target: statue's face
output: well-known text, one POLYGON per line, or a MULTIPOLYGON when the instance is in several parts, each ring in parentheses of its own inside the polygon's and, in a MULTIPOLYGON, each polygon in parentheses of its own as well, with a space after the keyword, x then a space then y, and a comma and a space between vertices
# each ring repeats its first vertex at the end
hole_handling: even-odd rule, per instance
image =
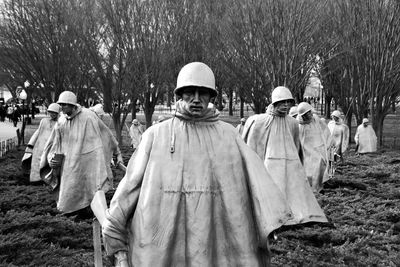
POLYGON ((75 108, 75 106, 71 104, 60 103, 61 108, 63 112, 64 113, 69 116, 72 115, 73 111, 75 108))
POLYGON ((53 120, 57 120, 58 116, 58 113, 52 111, 48 111, 49 115, 52 121, 53 120))
POLYGON ((182 100, 185 106, 185 109, 189 111, 190 114, 194 117, 202 117, 206 113, 209 101, 210 102, 211 97, 209 89, 200 87, 187 87, 182 90, 182 100))
POLYGON ((313 115, 312 116, 312 111, 308 111, 308 112, 303 115, 302 114, 303 120, 307 121, 312 119, 313 115))
POLYGON ((293 103, 293 101, 291 100, 284 100, 274 103, 274 108, 275 112, 282 114, 288 114, 289 111, 293 103))

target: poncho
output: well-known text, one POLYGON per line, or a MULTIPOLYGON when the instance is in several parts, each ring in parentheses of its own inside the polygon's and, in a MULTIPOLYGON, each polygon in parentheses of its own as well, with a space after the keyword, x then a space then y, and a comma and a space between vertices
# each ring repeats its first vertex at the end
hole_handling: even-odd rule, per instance
POLYGON ((328 127, 330 131, 331 135, 331 145, 329 146, 333 147, 333 153, 335 153, 342 157, 343 154, 347 149, 349 142, 349 130, 348 126, 344 124, 340 121, 338 122, 334 122, 336 121, 332 120, 328 123, 328 127))
POLYGON ((103 226, 103 232, 107 254, 113 254, 120 250, 127 251, 132 266, 267 266, 269 255, 267 247, 267 238, 270 232, 282 225, 290 215, 284 197, 263 167, 262 161, 243 142, 234 127, 226 123, 219 121, 214 109, 209 109, 205 117, 194 119, 185 114, 178 103, 176 117, 150 127, 143 135, 142 141, 128 164, 126 174, 120 183, 111 202, 107 215, 108 222, 103 226))
POLYGON ((32 157, 31 167, 30 174, 30 182, 37 182, 42 180, 39 173, 40 165, 40 160, 46 143, 51 134, 53 128, 56 123, 56 121, 49 118, 43 118, 40 122, 38 129, 34 133, 30 139, 28 144, 33 146, 32 157))
POLYGON ((88 109, 79 107, 77 111, 70 117, 60 117, 45 148, 45 152, 42 156, 41 163, 41 168, 44 168, 55 154, 63 154, 65 155, 61 170, 61 177, 58 196, 57 207, 62 213, 70 213, 89 206, 97 189, 101 189, 107 192, 110 188, 109 176, 111 172, 110 167, 110 162, 105 154, 106 148, 109 144, 103 144, 104 136, 109 134, 108 129, 94 113, 88 109))
POLYGON ((312 221, 319 222, 328 222, 315 197, 307 180, 305 171, 300 157, 301 151, 299 137, 299 128, 297 120, 287 115, 281 117, 272 114, 270 110, 267 110, 267 114, 261 114, 252 116, 246 122, 242 137, 246 142, 258 155, 263 161, 269 175, 275 182, 286 197, 294 217, 285 224, 288 225, 304 223, 312 221))
POLYGON ((132 148, 137 148, 141 140, 143 132, 141 125, 137 125, 132 124, 129 130, 129 134, 131 138, 131 145, 134 147, 132 148))
POLYGON ((317 115, 314 114, 310 121, 304 122, 301 115, 296 118, 299 122, 299 135, 302 152, 304 159, 304 166, 307 178, 314 192, 319 192, 322 187, 322 183, 328 180, 328 149, 330 142, 330 132, 325 123, 321 121, 317 115))
POLYGON ((365 128, 362 124, 358 126, 354 139, 356 143, 358 146, 358 153, 364 153, 375 152, 377 149, 377 138, 374 130, 371 125, 367 125, 365 128))

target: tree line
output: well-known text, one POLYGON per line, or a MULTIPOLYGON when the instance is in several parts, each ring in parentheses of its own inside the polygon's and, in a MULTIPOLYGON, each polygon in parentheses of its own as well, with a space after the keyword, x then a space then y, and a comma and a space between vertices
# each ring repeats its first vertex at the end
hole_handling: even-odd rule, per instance
POLYGON ((354 114, 359 123, 364 116, 369 116, 381 142, 384 119, 399 96, 400 36, 400 2, 392 0, 197 0, 3 0, 0 13, 0 79, 14 93, 17 86, 29 81, 27 89, 28 99, 40 94, 50 102, 56 100, 61 91, 68 90, 76 92, 80 102, 100 97, 106 112, 110 112, 119 139, 128 113, 136 117, 136 102, 142 103, 148 127, 156 104, 162 101, 172 105, 176 77, 181 67, 190 61, 202 61, 208 64, 215 72, 219 96, 217 103, 222 104, 222 91, 228 95, 231 109, 234 91, 239 98, 243 117, 243 103, 249 103, 256 113, 264 112, 270 101, 270 93, 275 86, 284 85, 291 89, 297 101, 301 101, 311 73, 316 71, 324 87, 326 115, 330 113, 331 102, 338 104, 350 119, 354 114))

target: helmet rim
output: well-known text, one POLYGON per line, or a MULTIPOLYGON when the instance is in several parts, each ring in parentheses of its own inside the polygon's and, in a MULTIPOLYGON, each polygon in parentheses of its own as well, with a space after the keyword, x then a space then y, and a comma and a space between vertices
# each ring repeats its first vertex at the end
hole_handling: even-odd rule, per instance
POLYGON ((204 63, 200 62, 191 62, 182 67, 178 75, 177 80, 177 85, 174 91, 175 95, 182 96, 182 89, 189 87, 194 87, 205 88, 209 89, 211 97, 214 97, 218 95, 218 91, 216 90, 215 81, 215 77, 213 72, 209 66, 204 63))

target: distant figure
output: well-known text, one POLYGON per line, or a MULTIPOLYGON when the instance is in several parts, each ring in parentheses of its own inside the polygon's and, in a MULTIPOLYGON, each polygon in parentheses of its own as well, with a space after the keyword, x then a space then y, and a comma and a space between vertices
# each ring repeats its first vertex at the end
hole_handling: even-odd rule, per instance
POLYGON ((336 167, 335 165, 338 161, 343 162, 343 154, 347 149, 349 142, 349 128, 343 122, 340 111, 334 110, 331 115, 332 120, 328 123, 328 127, 330 131, 331 135, 331 141, 328 152, 329 160, 330 163, 329 172, 330 177, 333 177, 336 167))
POLYGON ((21 117, 21 110, 18 105, 13 104, 12 108, 13 112, 12 112, 11 116, 13 123, 14 127, 17 127, 17 124, 21 117))
POLYGON ((333 149, 333 153, 335 156, 335 161, 340 158, 341 161, 343 161, 343 154, 347 149, 349 142, 349 131, 348 127, 344 123, 341 113, 337 110, 336 110, 332 112, 331 116, 332 120, 328 123, 328 127, 331 133, 332 140, 331 145, 333 149))
POLYGON ((298 106, 292 106, 289 111, 289 116, 294 117, 292 118, 297 118, 298 114, 298 106))
POLYGON ((129 130, 129 134, 131 139, 131 146, 133 149, 135 151, 141 141, 142 135, 144 131, 142 126, 137 119, 132 120, 132 124, 129 130))
POLYGON ((299 135, 302 151, 304 158, 304 166, 308 180, 314 192, 319 192, 322 188, 322 183, 328 180, 328 168, 329 164, 328 155, 328 149, 330 142, 330 132, 326 124, 319 119, 318 115, 312 113, 313 108, 308 102, 301 102, 298 107, 298 114, 297 119, 299 123, 299 135))
MULTIPOLYGON (((51 103, 48 108, 47 111, 50 117, 44 118, 41 120, 38 129, 34 133, 30 139, 26 148, 24 158, 22 159, 29 159, 29 154, 31 154, 31 165, 26 167, 28 170, 30 166, 30 182, 37 182, 41 181, 40 172, 39 174, 40 164, 40 160, 45 147, 45 145, 57 121, 61 108, 57 103, 51 103)), ((24 167, 24 163, 25 165, 25 160, 22 161, 24 167)))
POLYGON ((289 89, 283 86, 279 86, 274 89, 271 95, 272 103, 268 108, 266 114, 253 115, 247 119, 242 136, 246 142, 258 155, 262 159, 269 174, 280 189, 285 195, 287 199, 294 216, 284 224, 289 225, 300 224, 308 222, 327 222, 327 218, 318 203, 307 180, 307 176, 303 164, 303 158, 299 136, 299 124, 297 120, 287 114, 294 101, 293 97, 289 89))
POLYGON ((356 144, 356 152, 360 153, 361 154, 373 152, 376 152, 377 148, 377 137, 373 128, 370 124, 369 126, 369 120, 366 118, 364 118, 361 125, 358 126, 354 139, 356 144))
POLYGON ((14 105, 14 103, 10 103, 12 104, 8 106, 6 104, 7 110, 6 108, 7 112, 7 116, 9 120, 9 122, 12 122, 13 121, 13 117, 12 117, 14 110, 15 103, 14 105))
POLYGON ((236 128, 238 130, 240 137, 242 134, 243 130, 246 120, 245 118, 241 118, 240 120, 240 124, 238 124, 236 128))
POLYGON ((4 122, 5 120, 5 118, 7 114, 6 106, 2 103, 0 103, 0 122, 4 122))

